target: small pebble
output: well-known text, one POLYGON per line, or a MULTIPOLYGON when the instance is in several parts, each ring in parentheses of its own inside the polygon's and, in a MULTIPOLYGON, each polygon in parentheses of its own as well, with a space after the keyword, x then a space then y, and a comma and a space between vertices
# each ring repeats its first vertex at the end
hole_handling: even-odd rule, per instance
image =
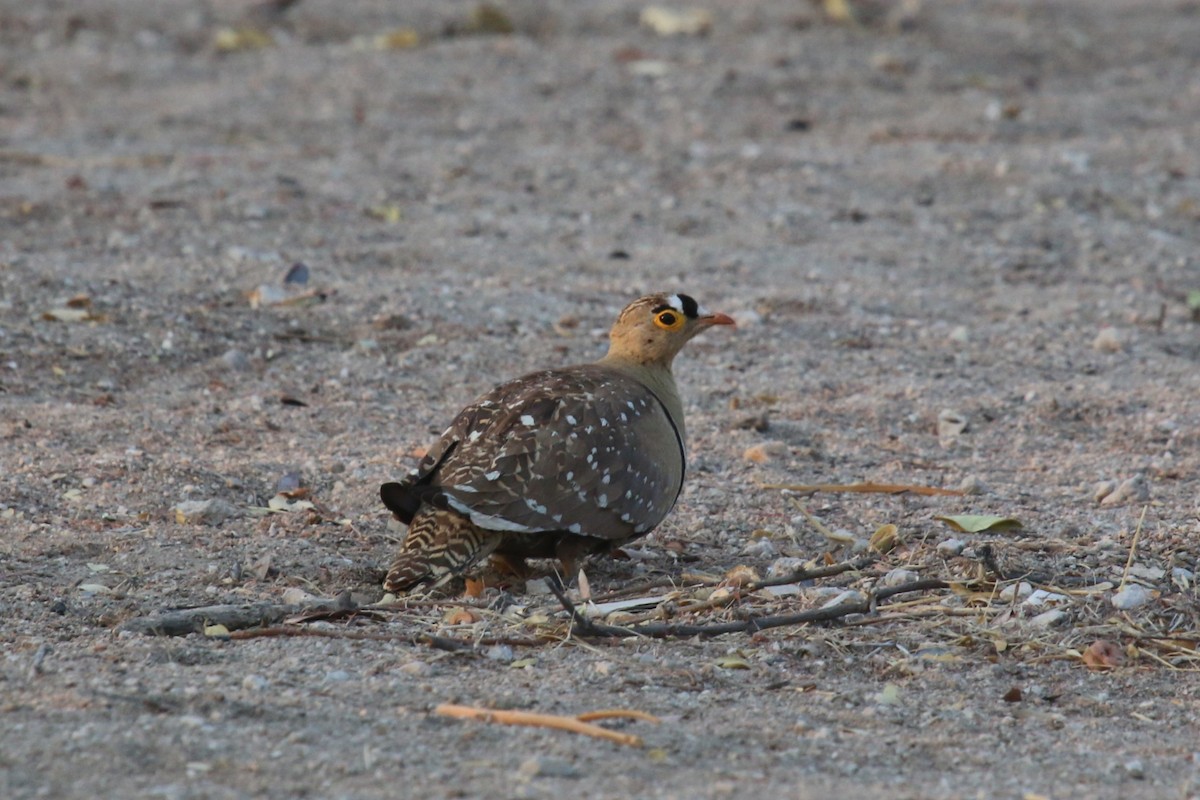
POLYGON ((1151 566, 1139 563, 1130 566, 1128 572, 1132 576, 1151 582, 1159 580, 1165 576, 1165 570, 1159 567, 1151 566))
POLYGON ((999 595, 1000 600, 1006 602, 1012 602, 1015 600, 1023 600, 1031 595, 1033 591, 1032 585, 1024 581, 1014 584, 1009 584, 1002 589, 999 595))
POLYGON ((1123 768, 1130 778, 1140 780, 1145 778, 1145 768, 1141 759, 1131 759, 1123 764, 1123 768))
POLYGON ((251 365, 249 359, 244 352, 235 348, 227 351, 219 358, 223 366, 233 371, 245 371, 249 369, 251 365))
POLYGON ((976 475, 967 475, 960 483, 958 488, 963 494, 972 496, 986 494, 991 490, 976 475))
POLYGON ((970 338, 970 332, 966 325, 959 325, 952 329, 947 336, 947 340, 952 343, 961 345, 969 343, 970 338))
POLYGON ((772 562, 767 571, 767 578, 777 578, 789 575, 802 568, 804 564, 804 560, 797 557, 781 557, 772 562))
POLYGON ((351 676, 349 672, 342 670, 334 670, 326 672, 325 679, 328 682, 344 682, 350 680, 351 676))
POLYGON ((1098 332, 1092 343, 1092 348, 1100 352, 1111 353, 1119 352, 1124 348, 1124 343, 1120 334, 1115 328, 1109 327, 1105 327, 1098 332))
POLYGON ((294 492, 302 486, 303 480, 301 474, 295 471, 291 471, 284 474, 277 480, 275 488, 276 493, 294 492))
POLYGON ((578 778, 583 775, 576 767, 569 762, 544 756, 534 756, 521 763, 517 773, 519 778, 525 780, 536 778, 578 778))
POLYGON ((882 579, 882 585, 887 586, 896 586, 917 580, 919 576, 915 571, 901 568, 895 568, 888 572, 882 579))
POLYGON ((779 457, 787 455, 788 451, 788 447, 784 442, 778 441, 770 441, 757 444, 747 448, 742 455, 744 459, 753 463, 765 463, 779 457))
POLYGON ((544 578, 526 580, 525 588, 526 594, 534 596, 544 596, 551 595, 552 593, 548 579, 544 578))
POLYGON ((823 604, 821 608, 829 608, 844 604, 864 602, 865 598, 862 593, 852 590, 847 590, 839 593, 837 596, 823 604))
POLYGON ((775 558, 780 554, 774 543, 766 537, 753 540, 746 545, 743 549, 744 554, 755 558, 770 559, 775 558))
POLYGON ((514 652, 511 646, 503 644, 498 644, 489 648, 485 653, 487 658, 504 663, 508 663, 514 660, 514 652))
POLYGON ((1057 605, 1068 600, 1066 595, 1048 591, 1043 589, 1038 589, 1034 591, 1024 600, 1023 605, 1034 607, 1057 605))
POLYGON ((1061 609, 1051 609, 1037 615, 1030 620, 1030 624, 1036 627, 1048 628, 1065 622, 1069 616, 1067 612, 1061 609))
POLYGON ((282 592, 281 600, 284 604, 295 605, 312 602, 321 599, 316 596, 298 587, 289 587, 282 592))
POLYGON ((239 511, 232 505, 220 499, 211 499, 207 500, 192 500, 180 502, 173 507, 175 519, 178 524, 202 524, 212 526, 217 525, 225 520, 239 515, 239 511))
POLYGON ((419 677, 427 675, 432 671, 431 665, 423 661, 416 660, 407 662, 399 667, 398 671, 406 675, 413 677, 419 677))
POLYGON ((1192 587, 1195 583, 1195 573, 1191 570, 1181 567, 1176 567, 1171 570, 1172 581, 1177 585, 1184 589, 1192 587))
POLYGON ((243 688, 247 690, 257 692, 262 691, 269 686, 269 681, 261 675, 253 674, 245 676, 242 681, 243 688))
POLYGON ((1111 599, 1113 607, 1120 610, 1130 610, 1138 608, 1149 602, 1152 598, 1150 591, 1140 584, 1130 583, 1115 593, 1111 599))
POLYGON ((1096 483, 1092 489, 1092 497, 1095 502, 1099 503, 1114 492, 1118 484, 1116 480, 1107 480, 1096 483))
POLYGON ((944 557, 955 557, 961 555, 965 547, 965 542, 959 539, 951 538, 941 542, 935 547, 938 554, 944 557))
POLYGON ((951 409, 945 409, 939 413, 937 420, 937 434, 940 439, 947 439, 956 437, 966 431, 968 424, 967 418, 961 413, 951 409))
POLYGON ((1145 502, 1150 499, 1150 495, 1148 483, 1143 475, 1137 475, 1121 483, 1114 491, 1103 498, 1100 502, 1101 507, 1110 507, 1120 505, 1129 502, 1145 502))

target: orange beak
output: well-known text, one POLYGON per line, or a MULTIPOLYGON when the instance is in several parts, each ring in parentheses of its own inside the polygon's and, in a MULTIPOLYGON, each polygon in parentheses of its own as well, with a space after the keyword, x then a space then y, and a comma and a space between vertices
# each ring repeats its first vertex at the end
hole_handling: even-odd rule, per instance
POLYGON ((709 313, 700 317, 699 320, 707 325, 723 325, 736 326, 735 320, 727 314, 721 313, 709 313))

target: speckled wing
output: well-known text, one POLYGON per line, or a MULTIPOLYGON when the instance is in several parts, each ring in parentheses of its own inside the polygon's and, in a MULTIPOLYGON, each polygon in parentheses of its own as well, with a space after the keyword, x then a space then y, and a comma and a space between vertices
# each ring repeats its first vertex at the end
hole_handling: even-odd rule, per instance
POLYGON ((647 387, 623 373, 593 365, 541 372, 501 385, 462 412, 421 463, 415 475, 392 492, 394 501, 405 495, 410 506, 416 498, 461 512, 481 527, 491 530, 525 532, 564 532, 617 541, 627 540, 651 531, 671 510, 682 486, 685 453, 682 438, 663 405, 647 387))

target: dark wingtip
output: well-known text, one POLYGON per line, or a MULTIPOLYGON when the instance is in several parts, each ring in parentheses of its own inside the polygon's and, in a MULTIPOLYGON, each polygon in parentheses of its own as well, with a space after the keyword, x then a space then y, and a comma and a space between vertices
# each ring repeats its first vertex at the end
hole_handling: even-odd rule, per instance
POLYGON ((409 523, 421 504, 419 498, 415 498, 405 485, 395 482, 390 482, 380 485, 380 497, 384 505, 391 511, 403 522, 409 523))

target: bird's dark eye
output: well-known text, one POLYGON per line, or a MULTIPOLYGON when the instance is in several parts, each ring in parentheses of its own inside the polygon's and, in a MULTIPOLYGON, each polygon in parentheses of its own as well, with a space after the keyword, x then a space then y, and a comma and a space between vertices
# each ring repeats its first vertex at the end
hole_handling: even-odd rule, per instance
POLYGON ((675 330, 682 326, 684 319, 681 314, 671 311, 662 311, 656 315, 655 320, 656 325, 667 330, 675 330))

